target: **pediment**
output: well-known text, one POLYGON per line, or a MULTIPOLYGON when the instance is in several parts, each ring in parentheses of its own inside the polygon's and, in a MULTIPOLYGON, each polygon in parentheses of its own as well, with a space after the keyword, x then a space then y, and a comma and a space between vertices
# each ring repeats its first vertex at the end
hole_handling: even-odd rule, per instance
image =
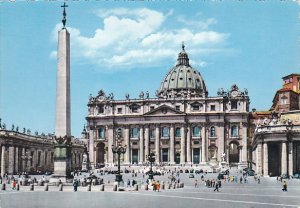
POLYGON ((175 109, 171 107, 166 105, 162 105, 157 108, 150 111, 144 114, 146 116, 166 116, 171 115, 169 116, 174 115, 185 115, 185 113, 181 111, 175 109))

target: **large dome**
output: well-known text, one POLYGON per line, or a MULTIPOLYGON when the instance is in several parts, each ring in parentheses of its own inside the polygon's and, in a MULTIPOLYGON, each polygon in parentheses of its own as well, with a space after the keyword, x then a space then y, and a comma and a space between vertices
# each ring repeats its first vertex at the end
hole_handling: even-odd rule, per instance
POLYGON ((184 96, 191 97, 207 97, 207 92, 206 88, 205 83, 200 73, 189 65, 189 61, 188 54, 186 53, 183 44, 181 53, 179 53, 176 66, 171 69, 167 74, 162 82, 157 94, 158 97, 180 97, 184 96))

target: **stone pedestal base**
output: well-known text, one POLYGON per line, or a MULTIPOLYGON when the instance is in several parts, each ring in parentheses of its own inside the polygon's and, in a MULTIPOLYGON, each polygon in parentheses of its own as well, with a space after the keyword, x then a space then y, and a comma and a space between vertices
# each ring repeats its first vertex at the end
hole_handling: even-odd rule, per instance
POLYGON ((64 175, 60 175, 54 174, 49 178, 49 182, 52 183, 58 184, 59 182, 66 183, 72 183, 73 179, 73 177, 68 176, 64 175))

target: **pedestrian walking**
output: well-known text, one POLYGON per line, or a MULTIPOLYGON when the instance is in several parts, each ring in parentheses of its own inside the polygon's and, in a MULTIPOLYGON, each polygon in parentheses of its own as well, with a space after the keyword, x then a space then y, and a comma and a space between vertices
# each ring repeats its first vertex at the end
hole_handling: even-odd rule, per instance
POLYGON ((287 184, 285 180, 283 183, 283 186, 282 191, 287 191, 287 184))
POLYGON ((78 182, 77 178, 74 178, 73 180, 73 184, 74 192, 77 192, 78 182))
POLYGON ((195 181, 195 188, 198 188, 198 182, 196 178, 195 181))
POLYGON ((215 183, 215 187, 214 192, 217 190, 218 193, 219 191, 219 184, 217 183, 215 183))

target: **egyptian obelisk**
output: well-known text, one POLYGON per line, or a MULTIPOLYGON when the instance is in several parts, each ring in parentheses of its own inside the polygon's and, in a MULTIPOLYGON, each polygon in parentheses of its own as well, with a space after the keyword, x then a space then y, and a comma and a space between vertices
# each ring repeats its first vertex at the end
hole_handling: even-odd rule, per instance
POLYGON ((65 9, 67 6, 64 2, 63 9, 63 20, 62 18, 63 27, 58 33, 58 44, 57 59, 58 63, 57 68, 57 77, 56 100, 56 107, 55 130, 54 160, 54 173, 49 181, 56 182, 60 181, 63 182, 67 182, 71 178, 72 164, 72 151, 71 132, 71 128, 70 121, 71 123, 70 104, 70 35, 66 27, 66 13, 65 9))

